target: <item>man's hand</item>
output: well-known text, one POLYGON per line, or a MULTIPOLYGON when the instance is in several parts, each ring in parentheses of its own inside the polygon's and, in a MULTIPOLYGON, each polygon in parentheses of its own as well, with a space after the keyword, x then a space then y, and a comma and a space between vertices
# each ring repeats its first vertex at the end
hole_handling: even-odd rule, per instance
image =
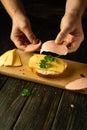
POLYGON ((40 40, 37 38, 36 37, 32 31, 31 26, 29 20, 26 16, 19 14, 21 15, 15 14, 17 15, 13 17, 12 22, 12 26, 11 39, 14 43, 16 46, 16 47, 20 49, 28 52, 28 51, 30 52, 35 51, 40 48, 41 44, 40 40))
POLYGON ((56 43, 59 44, 65 44, 67 46, 68 50, 69 53, 74 52, 78 49, 80 45, 84 38, 84 36, 82 28, 81 17, 77 17, 70 15, 64 15, 61 21, 60 30, 60 31, 55 40, 56 43))

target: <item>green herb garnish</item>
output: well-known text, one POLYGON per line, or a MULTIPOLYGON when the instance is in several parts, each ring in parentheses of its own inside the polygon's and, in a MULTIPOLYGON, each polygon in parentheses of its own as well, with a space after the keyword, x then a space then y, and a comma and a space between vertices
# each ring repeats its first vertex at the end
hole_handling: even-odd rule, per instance
POLYGON ((45 60, 41 60, 40 64, 40 68, 48 68, 49 67, 49 63, 45 60))
POLYGON ((45 61, 49 62, 50 61, 56 62, 56 58, 51 55, 48 55, 44 57, 45 61))
POLYGON ((22 96, 25 96, 23 97, 28 96, 30 95, 30 91, 27 89, 23 89, 22 92, 22 96))
POLYGON ((51 62, 56 62, 56 57, 54 57, 51 55, 46 55, 43 60, 40 61, 40 68, 48 68, 49 67, 51 62))

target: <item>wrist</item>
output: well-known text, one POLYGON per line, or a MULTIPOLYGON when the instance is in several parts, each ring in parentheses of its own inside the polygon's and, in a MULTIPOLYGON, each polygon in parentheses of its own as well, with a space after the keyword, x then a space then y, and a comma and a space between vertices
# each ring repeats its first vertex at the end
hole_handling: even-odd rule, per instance
POLYGON ((70 13, 65 13, 65 14, 62 19, 63 21, 64 19, 65 23, 67 26, 71 26, 72 24, 72 26, 77 24, 77 26, 81 25, 82 21, 82 18, 80 16, 76 17, 78 16, 70 13))
POLYGON ((73 10, 70 12, 66 11, 64 15, 71 19, 81 19, 82 17, 82 13, 80 13, 74 10, 73 10))
POLYGON ((25 12, 20 10, 16 10, 18 11, 15 11, 11 18, 12 18, 12 21, 17 18, 19 19, 21 17, 27 17, 25 12))
POLYGON ((14 17, 19 16, 25 16, 26 14, 25 10, 22 8, 17 9, 19 8, 15 9, 14 9, 12 14, 11 17, 13 21, 14 17))
POLYGON ((81 18, 82 17, 82 13, 80 11, 72 10, 73 11, 68 12, 70 11, 66 11, 65 14, 66 15, 71 17, 75 17, 76 19, 76 17, 81 18))

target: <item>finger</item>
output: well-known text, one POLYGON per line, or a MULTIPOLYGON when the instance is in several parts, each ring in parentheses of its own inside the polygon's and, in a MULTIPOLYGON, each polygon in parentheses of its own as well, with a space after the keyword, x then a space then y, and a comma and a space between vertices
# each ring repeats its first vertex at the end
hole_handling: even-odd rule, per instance
POLYGON ((11 39, 14 43, 17 48, 23 50, 26 48, 27 44, 24 40, 24 38, 19 35, 13 35, 13 33, 11 33, 11 39))
POLYGON ((29 41, 29 42, 33 44, 37 44, 39 41, 39 40, 32 31, 31 29, 27 28, 26 27, 23 31, 23 32, 29 41))
POLYGON ((77 51, 80 46, 81 43, 79 41, 71 43, 68 47, 67 45, 68 49, 68 52, 71 53, 77 51))
POLYGON ((67 27, 67 29, 60 31, 55 40, 55 43, 60 44, 64 41, 65 37, 69 34, 69 29, 67 27))
POLYGON ((20 41, 14 41, 16 47, 19 49, 24 51, 26 47, 26 44, 25 44, 20 41))
POLYGON ((73 44, 74 38, 75 37, 70 34, 68 34, 64 40, 62 44, 66 45, 68 48, 71 44, 72 42, 73 44))

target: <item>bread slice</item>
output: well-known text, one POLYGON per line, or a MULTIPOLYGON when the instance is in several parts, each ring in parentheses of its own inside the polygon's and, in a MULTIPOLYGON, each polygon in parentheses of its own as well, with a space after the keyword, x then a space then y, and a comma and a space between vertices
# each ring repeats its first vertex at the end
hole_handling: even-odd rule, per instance
POLYGON ((43 60, 46 55, 44 54, 34 54, 34 55, 30 57, 28 64, 29 67, 32 71, 33 72, 38 75, 44 77, 49 77, 53 78, 58 76, 63 73, 67 66, 67 62, 66 64, 63 59, 59 58, 56 58, 56 62, 54 61, 50 62, 50 63, 49 67, 45 68, 41 68, 40 65, 41 60, 43 60))

